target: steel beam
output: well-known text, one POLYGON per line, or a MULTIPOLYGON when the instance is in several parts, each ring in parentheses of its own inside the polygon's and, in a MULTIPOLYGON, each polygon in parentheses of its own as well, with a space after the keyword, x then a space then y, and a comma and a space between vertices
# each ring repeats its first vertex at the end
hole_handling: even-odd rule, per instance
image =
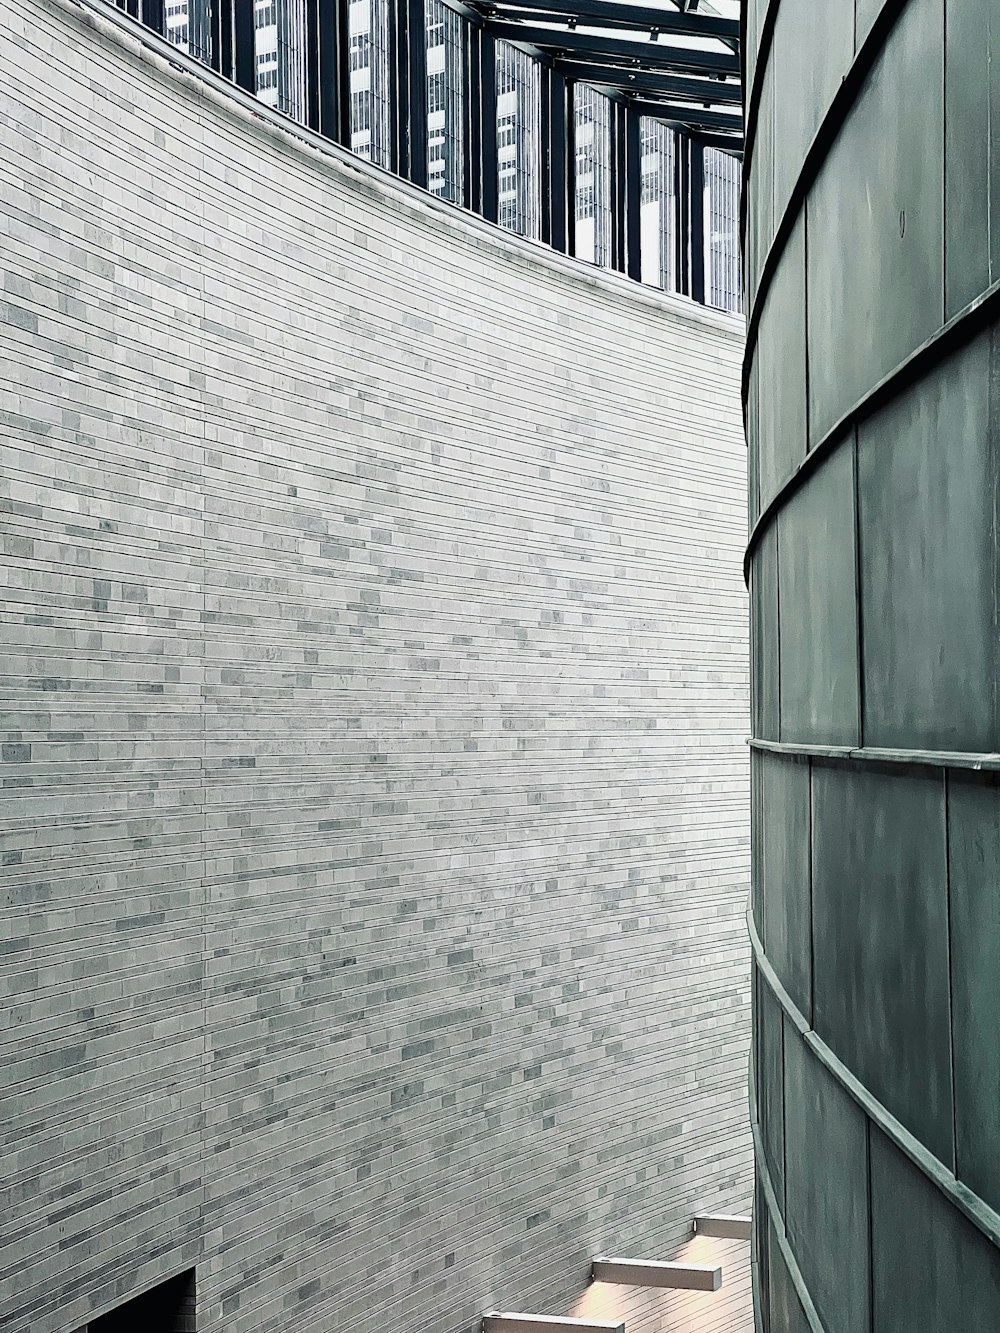
POLYGON ((752 1220, 749 1216, 726 1215, 699 1215, 694 1218, 693 1227, 695 1234, 721 1238, 747 1240, 751 1239, 752 1220))
POLYGON ((705 147, 714 148, 742 160, 743 156, 743 142, 741 137, 731 136, 709 133, 699 133, 698 138, 705 147))
POLYGON ((719 1267, 681 1264, 607 1257, 593 1259, 592 1278, 597 1281, 630 1286, 717 1291, 722 1286, 722 1271, 719 1267))
POLYGON ((660 72, 631 69, 627 66, 604 65, 598 62, 562 57, 553 63, 567 74, 591 83, 651 96, 690 101, 705 105, 742 105, 742 90, 739 82, 678 76, 660 72))
POLYGON ((694 36, 739 42, 739 21, 697 11, 675 12, 647 5, 617 4, 610 0, 491 0, 479 0, 476 6, 494 17, 503 17, 502 11, 510 10, 562 18, 569 22, 590 27, 604 27, 656 32, 668 35, 694 36))
POLYGON ((482 1333, 625 1333, 625 1323, 614 1321, 604 1321, 564 1317, 554 1317, 520 1313, 489 1312, 484 1315, 482 1321, 482 1333))
POLYGON ((722 132, 729 132, 740 136, 738 143, 742 147, 743 122, 741 117, 721 112, 712 111, 690 106, 644 99, 629 99, 641 115, 687 126, 722 132))
POLYGON ((739 58, 731 53, 694 48, 683 48, 652 42, 632 42, 567 30, 540 27, 535 25, 488 20, 487 25, 496 37, 546 50, 562 53, 582 52, 592 55, 602 64, 622 61, 640 68, 737 76, 739 72, 739 58))
MULTIPOLYGON (((672 0, 674 7, 683 12, 699 8, 702 14, 714 17, 723 17, 710 0, 672 0)), ((743 27, 746 5, 741 4, 740 33, 736 39, 725 39, 725 44, 735 51, 742 52, 743 40, 743 27)))

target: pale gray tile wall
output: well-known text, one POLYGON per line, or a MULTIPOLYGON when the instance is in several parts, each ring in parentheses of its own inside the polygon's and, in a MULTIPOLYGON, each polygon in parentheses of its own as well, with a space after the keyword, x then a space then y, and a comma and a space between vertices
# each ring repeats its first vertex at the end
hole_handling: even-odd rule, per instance
MULTIPOLYGON (((68 1331, 156 1279, 197 1263, 199 1330, 464 1333, 490 1305, 573 1312, 625 1293, 585 1289, 592 1252, 682 1255, 695 1208, 746 1209, 751 1189, 744 1088, 748 1034, 744 912, 748 872, 746 607, 739 573, 746 472, 737 390, 741 337, 735 324, 601 280, 305 148, 88 22, 89 8, 6 0, 0 49, 0 237, 4 275, 2 442, 3 635, 0 1322, 8 1333, 68 1331)), ((631 1299, 629 1333, 749 1328, 746 1252, 714 1241, 729 1267, 720 1295, 631 1299)))

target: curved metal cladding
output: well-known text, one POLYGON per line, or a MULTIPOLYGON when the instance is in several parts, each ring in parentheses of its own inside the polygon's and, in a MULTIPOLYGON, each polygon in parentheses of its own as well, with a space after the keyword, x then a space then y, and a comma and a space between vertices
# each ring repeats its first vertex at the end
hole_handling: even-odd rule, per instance
POLYGON ((995 120, 1000 101, 1000 8, 986 0, 771 0, 745 6, 749 99, 744 209, 750 319, 744 386, 751 466, 748 577, 752 603, 755 1017, 754 1110, 758 1167, 758 1327, 771 1332, 882 1333, 1000 1327, 1000 802, 997 700, 997 323, 1000 301, 995 120))

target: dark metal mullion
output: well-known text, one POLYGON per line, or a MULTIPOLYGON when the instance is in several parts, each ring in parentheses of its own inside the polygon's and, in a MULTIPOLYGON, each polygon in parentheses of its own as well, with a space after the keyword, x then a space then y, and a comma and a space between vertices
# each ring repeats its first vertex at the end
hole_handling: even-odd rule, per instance
POLYGON ((253 0, 232 0, 233 10, 233 81, 239 86, 252 94, 256 94, 256 58, 254 34, 254 17, 253 0))
POLYGON ((626 174, 627 170, 626 155, 626 120, 624 103, 612 102, 611 183, 612 225, 612 265, 617 271, 624 272, 626 267, 626 174))
POLYGON ((210 64, 212 68, 227 78, 233 78, 233 0, 211 0, 210 64))
POLYGON ((549 62, 542 61, 539 70, 540 97, 539 118, 539 138, 541 146, 541 189, 540 238, 544 244, 551 244, 553 204, 553 192, 551 129, 552 121, 551 108, 553 71, 549 62))
POLYGON ((689 294, 689 231, 690 219, 689 196, 689 136, 678 133, 675 139, 674 168, 675 180, 675 260, 676 290, 683 294, 689 294))
POLYGON ((481 30, 478 25, 470 22, 465 25, 463 48, 463 67, 465 123, 467 128, 463 166, 464 201, 467 208, 477 212, 482 212, 481 144, 482 134, 481 111, 480 46, 481 30))
POLYGON ((642 143, 640 115, 630 105, 623 106, 625 121, 625 229, 626 235, 625 258, 625 271, 629 277, 636 281, 641 281, 641 199, 642 177, 642 143))
POLYGON ((690 143, 690 201, 691 269, 690 294, 696 302, 704 304, 706 293, 706 272, 704 191, 705 183, 703 146, 697 138, 691 138, 690 143))
POLYGON ((407 0, 409 11, 407 26, 408 38, 409 114, 409 179, 425 189, 428 183, 427 76, 426 50, 427 46, 425 9, 424 0, 407 0))
POLYGON ((348 81, 347 63, 348 54, 342 43, 340 13, 348 9, 348 0, 314 0, 317 11, 318 56, 317 63, 317 93, 318 131, 326 137, 338 142, 343 140, 340 114, 341 86, 348 81))
POLYGON ((565 85, 565 165, 566 211, 566 241, 565 250, 567 254, 574 255, 576 242, 576 213, 577 201, 576 178, 576 153, 575 130, 576 123, 575 104, 575 81, 567 79, 565 85))
POLYGON ((481 131, 480 142, 482 215, 495 224, 498 220, 497 96, 495 38, 486 30, 481 28, 479 36, 480 78, 480 121, 481 131))
POLYGON ((351 148, 352 103, 351 94, 351 53, 349 0, 333 0, 335 7, 335 20, 337 36, 337 45, 335 57, 337 74, 336 101, 336 136, 343 147, 351 148))
POLYGON ((165 33, 164 25, 165 11, 164 0, 141 0, 141 17, 144 24, 161 35, 165 33))
POLYGON ((320 70, 320 0, 308 0, 306 7, 306 122, 311 130, 320 131, 320 115, 319 106, 321 79, 320 70))
POLYGON ((392 137, 389 160, 395 174, 405 177, 409 176, 409 84, 408 31, 409 9, 408 0, 390 0, 389 44, 390 48, 390 77, 389 100, 391 133, 392 137))
POLYGON ((549 129, 550 149, 550 245, 560 252, 567 252, 567 207, 568 197, 567 159, 568 129, 567 104, 567 80, 558 70, 554 69, 550 71, 549 129))

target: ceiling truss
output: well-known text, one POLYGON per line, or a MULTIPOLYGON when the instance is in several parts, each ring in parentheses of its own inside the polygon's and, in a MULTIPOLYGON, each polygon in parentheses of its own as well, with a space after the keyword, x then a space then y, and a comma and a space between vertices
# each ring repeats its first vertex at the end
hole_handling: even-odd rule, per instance
POLYGON ((591 84, 634 106, 639 113, 712 138, 713 145, 741 154, 743 142, 738 21, 686 0, 668 5, 618 3, 614 0, 473 0, 472 6, 496 37, 547 55, 567 77, 591 84))

